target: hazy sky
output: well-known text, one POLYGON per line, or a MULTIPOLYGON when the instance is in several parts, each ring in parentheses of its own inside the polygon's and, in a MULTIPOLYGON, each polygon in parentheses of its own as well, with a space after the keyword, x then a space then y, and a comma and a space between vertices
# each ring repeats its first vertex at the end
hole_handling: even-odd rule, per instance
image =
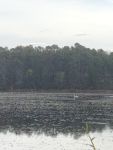
POLYGON ((106 50, 113 50, 113 0, 0 0, 0 46, 14 47, 18 45, 27 45, 31 44, 36 45, 43 45, 41 46, 47 45, 58 44, 59 46, 68 45, 72 45, 77 42, 85 46, 92 48, 102 48, 106 50))

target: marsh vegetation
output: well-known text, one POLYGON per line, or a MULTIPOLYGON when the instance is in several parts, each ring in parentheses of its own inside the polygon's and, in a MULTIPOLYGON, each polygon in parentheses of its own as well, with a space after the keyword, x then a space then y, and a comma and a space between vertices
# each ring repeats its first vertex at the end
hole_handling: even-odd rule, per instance
POLYGON ((26 92, 8 92, 6 93, 0 93, 0 140, 0 145, 2 146, 2 150, 7 150, 15 148, 19 148, 25 150, 26 148, 30 150, 35 150, 39 147, 41 147, 41 150, 45 150, 49 144, 49 149, 53 150, 53 148, 57 149, 74 150, 76 146, 77 150, 87 150, 89 146, 90 142, 85 134, 84 129, 86 122, 90 125, 91 137, 96 137, 94 142, 95 142, 97 148, 106 147, 112 143, 112 138, 107 136, 111 136, 112 131, 113 119, 113 99, 112 95, 106 94, 97 94, 77 93, 78 96, 75 100, 74 93, 48 93, 26 92), (109 126, 110 129, 105 130, 106 126, 109 126), (102 145, 103 140, 106 145, 102 145), (98 138, 101 141, 98 144, 98 138), (12 138, 14 142, 10 140, 12 138), (105 139, 108 138, 109 140, 105 139))

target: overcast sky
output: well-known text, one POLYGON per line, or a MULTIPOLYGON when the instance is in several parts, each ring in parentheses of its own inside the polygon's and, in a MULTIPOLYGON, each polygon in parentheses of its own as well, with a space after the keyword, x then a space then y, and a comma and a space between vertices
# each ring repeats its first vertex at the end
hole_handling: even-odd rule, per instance
POLYGON ((105 50, 109 50, 113 51, 113 0, 0 0, 0 46, 14 47, 18 45, 29 45, 29 44, 46 46, 45 45, 59 44, 59 46, 70 45, 74 45, 74 43, 78 42, 83 45, 92 48, 98 48, 96 49, 102 48, 105 50))

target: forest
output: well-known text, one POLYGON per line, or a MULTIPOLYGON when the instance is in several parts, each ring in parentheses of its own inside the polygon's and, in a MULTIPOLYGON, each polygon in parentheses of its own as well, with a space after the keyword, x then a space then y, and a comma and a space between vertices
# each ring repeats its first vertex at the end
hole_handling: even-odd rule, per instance
POLYGON ((32 45, 26 46, 19 46, 10 49, 6 48, 0 47, 0 90, 20 90, 18 89, 25 90, 32 89, 36 90, 43 89, 45 90, 50 89, 77 89, 82 90, 91 89, 91 90, 95 89, 99 90, 104 89, 113 89, 113 52, 109 53, 101 49, 96 50, 94 49, 87 48, 77 43, 73 46, 68 46, 60 47, 57 45, 42 47, 41 46, 33 47, 32 45))

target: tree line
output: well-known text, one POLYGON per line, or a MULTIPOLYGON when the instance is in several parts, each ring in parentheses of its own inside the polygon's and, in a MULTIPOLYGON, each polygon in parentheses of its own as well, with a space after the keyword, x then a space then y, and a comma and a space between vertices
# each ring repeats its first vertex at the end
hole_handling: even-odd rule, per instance
POLYGON ((11 48, 11 49, 0 47, 0 90, 5 90, 28 89, 36 89, 34 90, 43 89, 82 89, 113 89, 113 52, 108 53, 101 49, 97 50, 87 48, 77 43, 75 45, 70 47, 68 46, 60 47, 57 45, 48 46, 44 47, 39 46, 34 48, 32 45, 28 46, 19 46, 15 48, 11 48))

